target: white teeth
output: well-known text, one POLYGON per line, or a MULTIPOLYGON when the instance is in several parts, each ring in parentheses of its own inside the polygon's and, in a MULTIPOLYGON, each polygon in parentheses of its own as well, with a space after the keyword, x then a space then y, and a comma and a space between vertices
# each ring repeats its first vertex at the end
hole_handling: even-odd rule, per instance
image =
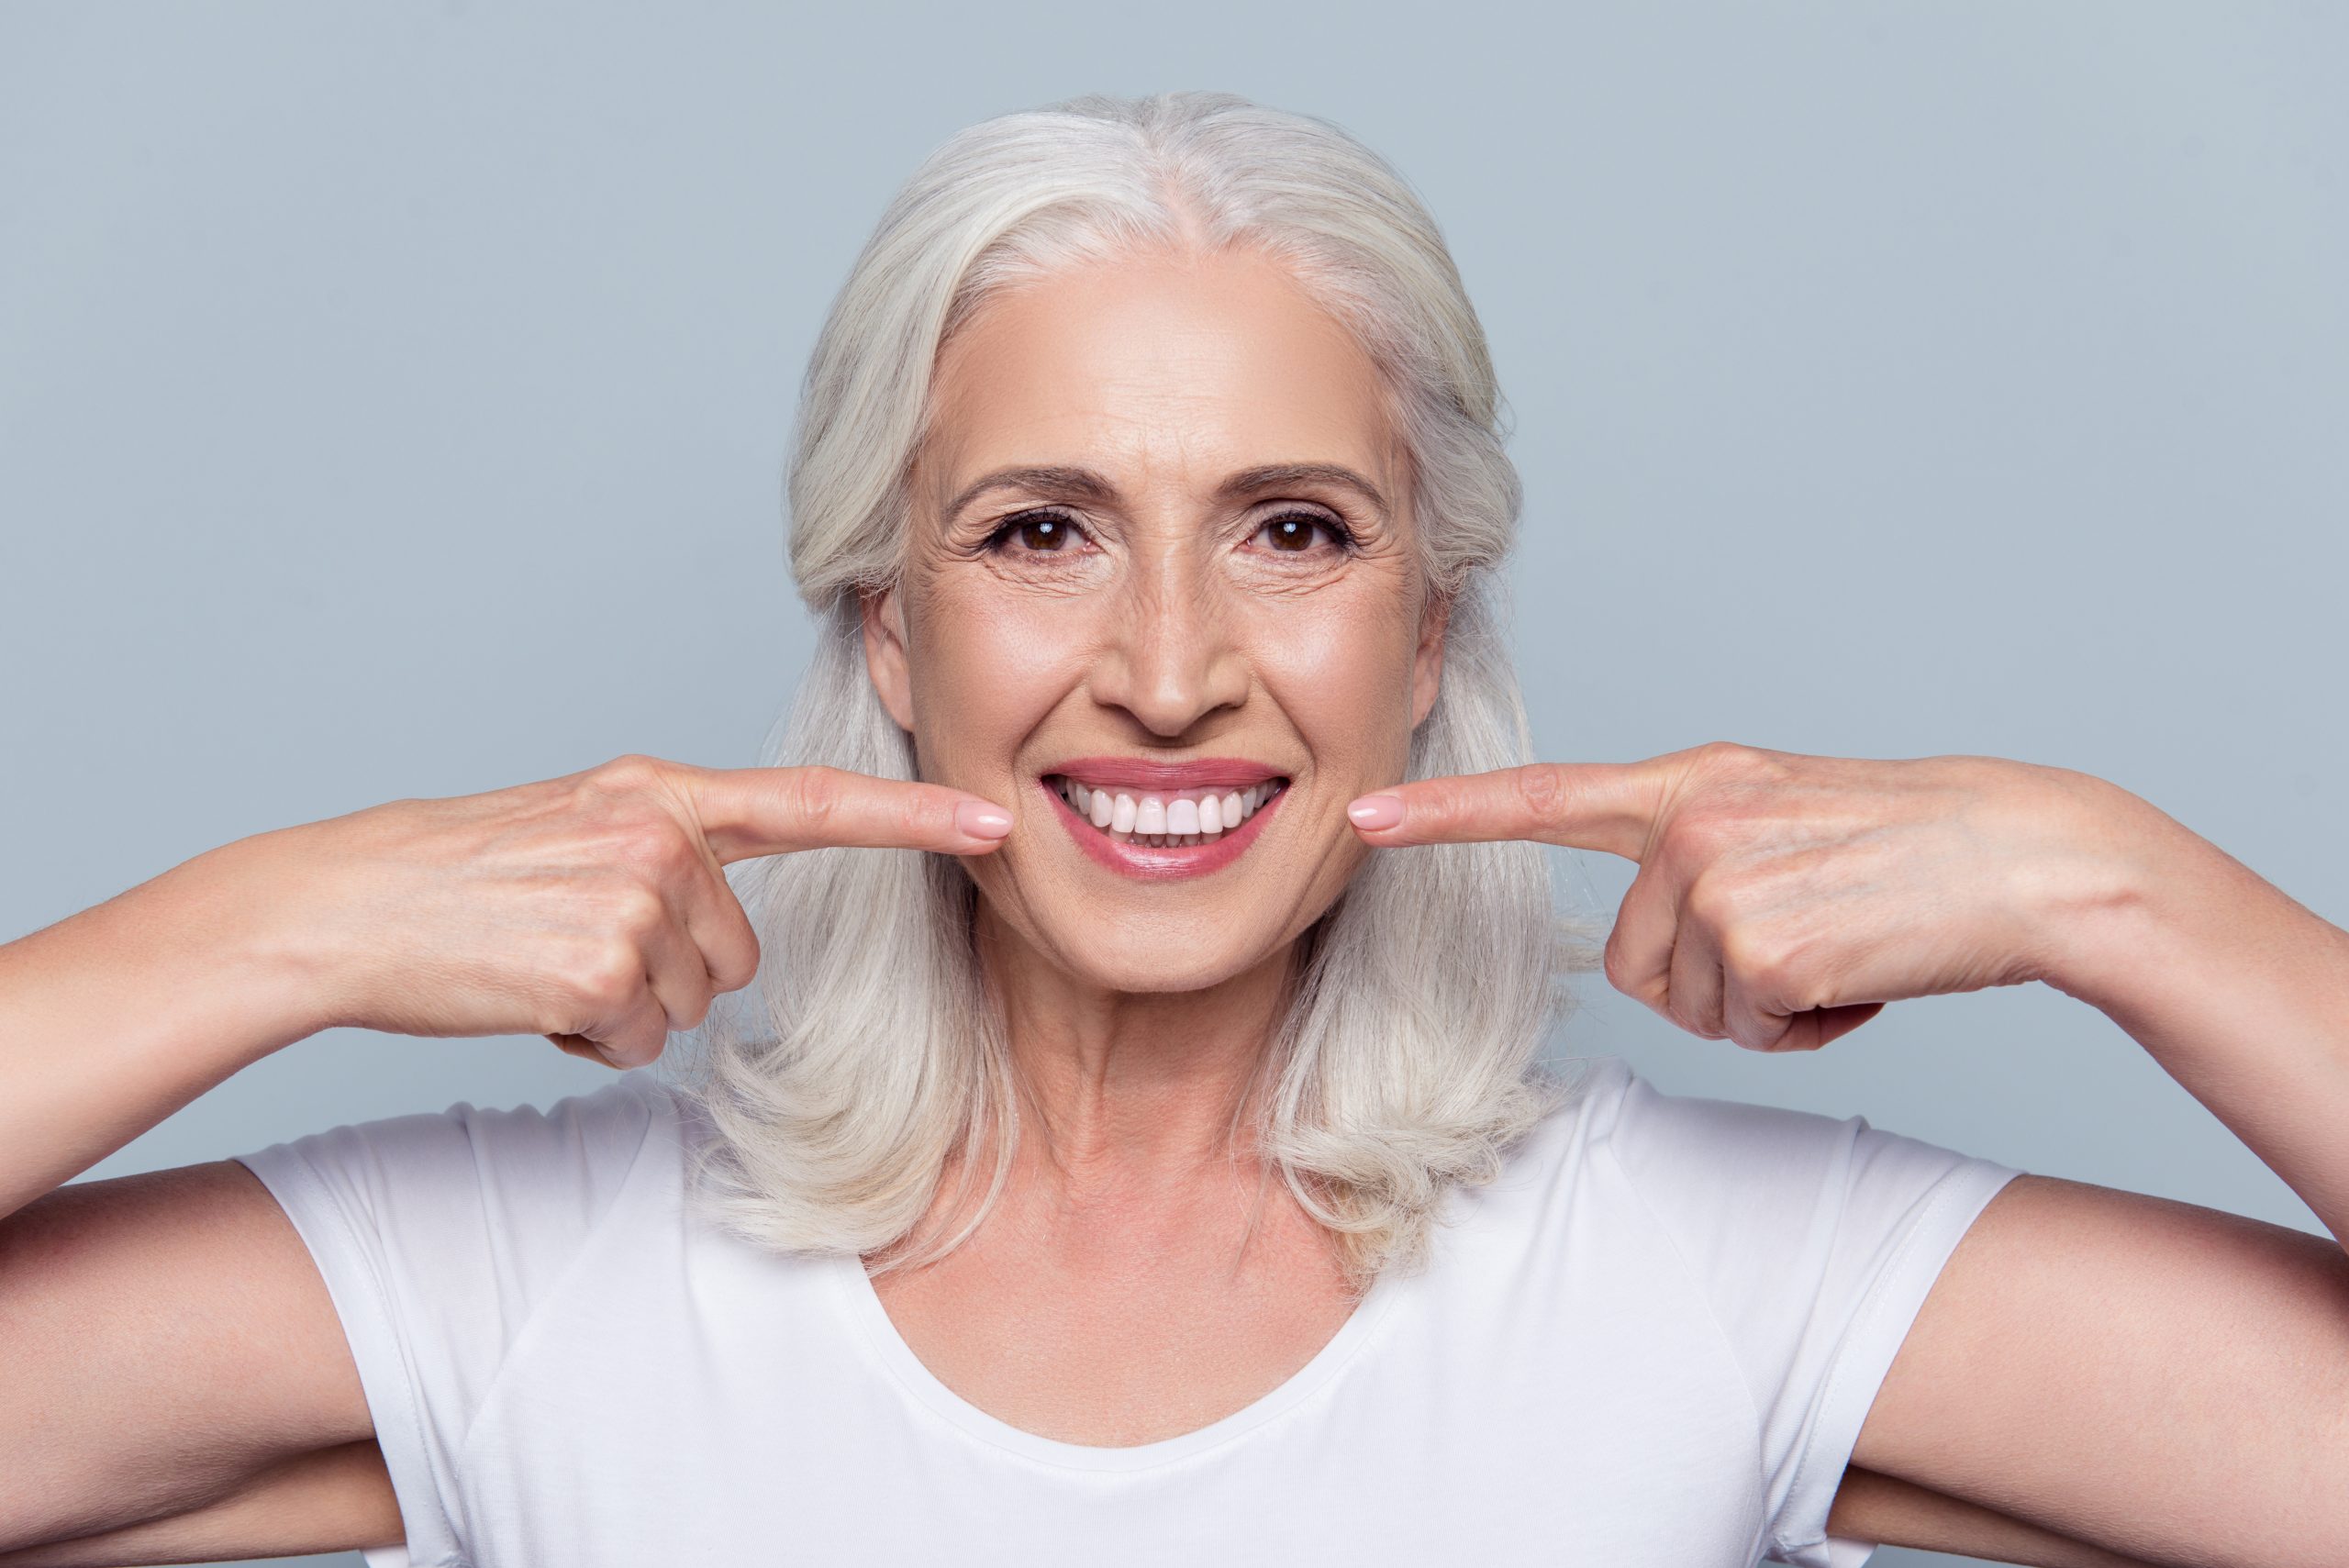
POLYGON ((1276 792, 1276 782, 1270 781, 1239 791, 1200 796, 1135 795, 1062 778, 1058 782, 1058 791, 1077 816, 1114 837, 1147 847, 1191 847, 1213 841, 1217 837, 1238 828, 1276 792))

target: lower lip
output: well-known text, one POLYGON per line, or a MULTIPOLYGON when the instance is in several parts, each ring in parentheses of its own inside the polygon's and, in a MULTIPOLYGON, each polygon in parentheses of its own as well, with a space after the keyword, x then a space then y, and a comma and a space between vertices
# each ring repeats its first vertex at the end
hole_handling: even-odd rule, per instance
POLYGON ((1230 865, 1250 846, 1264 821, 1290 792, 1286 786, 1271 796, 1236 829, 1223 834, 1211 842, 1190 846, 1152 847, 1114 839, 1080 816, 1062 795, 1040 778, 1037 784, 1082 851, 1101 864, 1128 876, 1153 880, 1174 880, 1208 874, 1230 865))

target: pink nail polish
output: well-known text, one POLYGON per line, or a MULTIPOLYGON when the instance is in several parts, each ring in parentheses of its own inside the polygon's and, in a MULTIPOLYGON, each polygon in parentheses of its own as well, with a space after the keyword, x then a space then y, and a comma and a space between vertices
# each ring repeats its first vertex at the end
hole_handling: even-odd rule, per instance
POLYGON ((998 840, 1007 837, 1012 827, 1012 817, 1005 809, 985 802, 966 801, 957 804, 955 814, 956 825, 960 830, 974 837, 998 840))
POLYGON ((1353 823, 1362 828, 1375 830, 1396 827, 1404 817, 1404 806, 1400 798, 1390 795, 1374 795, 1358 799, 1348 807, 1348 815, 1353 823))

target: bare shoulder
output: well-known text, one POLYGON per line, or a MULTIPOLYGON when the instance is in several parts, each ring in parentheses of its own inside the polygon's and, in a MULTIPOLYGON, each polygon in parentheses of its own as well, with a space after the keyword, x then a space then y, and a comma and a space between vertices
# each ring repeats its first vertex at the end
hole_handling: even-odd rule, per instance
POLYGON ((1894 1360, 1857 1440, 1852 1464, 2085 1542, 2148 1559, 2288 1568, 2349 1559, 2349 1253, 2330 1239, 2194 1205, 2041 1174, 2012 1179, 1987 1206, 1944 1266, 1894 1360))
POLYGON ((333 1304, 303 1241, 270 1192, 242 1164, 224 1161, 63 1186, 0 1221, 0 1472, 12 1477, 0 1506, 0 1551, 83 1538, 230 1504, 272 1477, 283 1500, 286 1474, 350 1476, 373 1433, 362 1390, 333 1304))

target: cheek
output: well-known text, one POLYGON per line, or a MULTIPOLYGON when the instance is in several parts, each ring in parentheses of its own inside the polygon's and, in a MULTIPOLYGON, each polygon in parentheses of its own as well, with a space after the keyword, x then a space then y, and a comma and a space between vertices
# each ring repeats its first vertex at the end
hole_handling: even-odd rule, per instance
POLYGON ((1053 707, 1081 671, 1064 614, 1055 617, 1050 610, 943 596, 923 606, 909 640, 908 676, 913 698, 916 744, 923 778, 964 788, 1012 806, 1002 786, 1012 780, 1017 748, 1053 707))
POLYGON ((1376 604, 1332 602, 1319 606, 1296 606, 1264 618, 1255 637, 1255 665, 1264 684, 1324 771, 1353 771, 1377 775, 1377 784, 1399 779, 1410 740, 1413 642, 1399 619, 1376 604))

